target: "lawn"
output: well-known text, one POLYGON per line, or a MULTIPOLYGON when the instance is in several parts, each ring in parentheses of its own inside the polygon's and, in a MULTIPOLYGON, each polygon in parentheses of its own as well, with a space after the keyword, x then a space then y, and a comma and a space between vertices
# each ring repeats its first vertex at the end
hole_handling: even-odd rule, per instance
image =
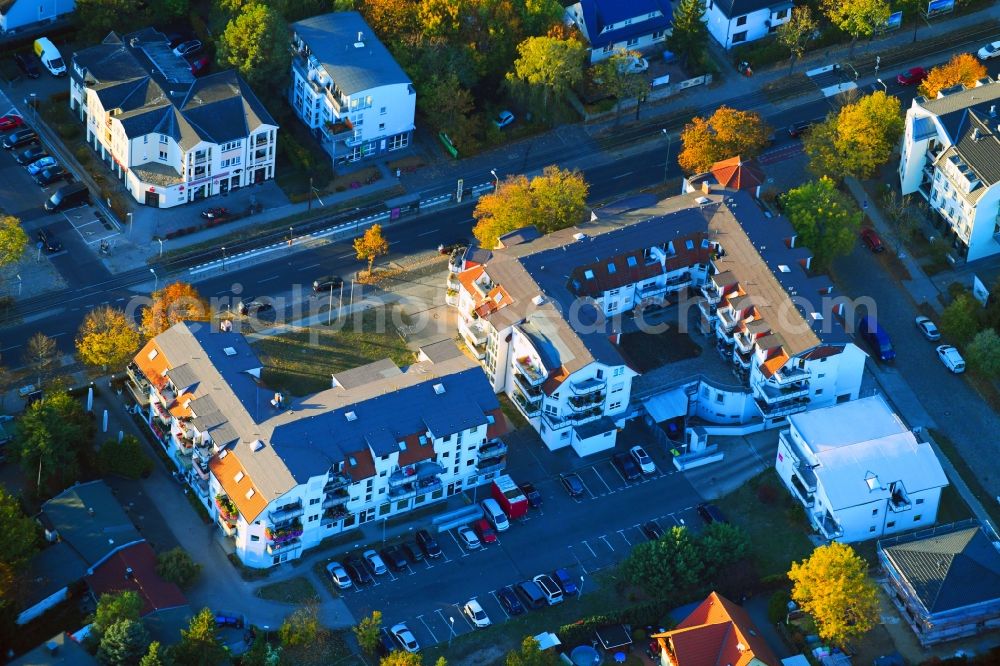
POLYGON ((263 379, 268 386, 297 396, 307 395, 330 387, 330 375, 389 357, 400 366, 413 362, 413 353, 407 349, 405 341, 392 323, 391 312, 380 318, 371 310, 342 321, 342 326, 302 328, 284 333, 260 338, 252 343, 264 366, 263 379))
POLYGON ((770 576, 785 576, 792 561, 798 561, 810 555, 814 547, 807 537, 809 527, 802 507, 791 498, 774 470, 770 469, 756 477, 736 491, 720 499, 716 503, 732 523, 746 529, 750 536, 752 554, 757 564, 760 577, 764 579, 770 576), (772 490, 759 490, 763 486, 772 490))
POLYGON ((679 332, 675 326, 671 325, 667 330, 656 334, 652 334, 639 331, 622 334, 620 345, 625 354, 633 363, 633 367, 641 373, 672 363, 700 356, 702 349, 686 334, 679 332))
POLYGON ((262 586, 257 590, 257 594, 260 598, 272 601, 296 605, 320 601, 318 594, 314 586, 308 579, 300 576, 262 586))

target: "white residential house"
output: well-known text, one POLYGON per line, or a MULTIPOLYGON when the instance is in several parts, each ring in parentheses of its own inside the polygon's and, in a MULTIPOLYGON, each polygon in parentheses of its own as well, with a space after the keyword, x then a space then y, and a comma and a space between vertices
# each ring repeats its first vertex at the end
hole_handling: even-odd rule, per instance
POLYGON ((243 335, 231 330, 217 330, 204 323, 179 323, 149 341, 127 367, 128 387, 155 436, 247 567, 266 568, 296 557, 328 537, 428 505, 490 481, 505 468, 507 446, 500 439, 506 425, 496 397, 478 366, 460 353, 450 340, 423 348, 417 361, 403 370, 387 359, 334 375, 331 388, 297 401, 268 390, 260 380, 261 365, 243 335))
POLYGON ((309 18, 292 24, 292 81, 288 96, 293 109, 331 156, 334 166, 382 155, 408 147, 415 125, 416 92, 413 83, 357 11, 330 13, 309 18))
POLYGON ((0 3, 0 33, 14 33, 46 23, 50 23, 66 16, 75 11, 75 0, 6 0, 0 3))
POLYGON ((138 202, 152 207, 167 208, 202 199, 274 178, 277 125, 241 76, 233 69, 195 79, 186 60, 173 54, 166 37, 154 29, 149 28, 123 36, 111 32, 100 44, 74 53, 70 75, 70 107, 85 124, 87 141, 138 202))
POLYGON ((710 33, 717 42, 727 49, 774 34, 780 25, 790 20, 793 3, 789 0, 706 0, 705 20, 710 33))
POLYGON ((672 8, 668 0, 581 0, 567 6, 565 10, 566 23, 576 26, 590 45, 590 62, 595 63, 606 59, 619 50, 638 51, 649 51, 657 47, 661 48, 671 28, 672 8))
POLYGON ((968 89, 961 85, 940 91, 935 100, 917 96, 907 110, 899 170, 902 194, 918 194, 925 199, 936 217, 935 222, 944 229, 944 236, 968 262, 1000 252, 1000 83, 985 77, 968 89))
POLYGON ((941 491, 949 483, 930 444, 917 438, 892 411, 880 395, 790 416, 788 429, 781 431, 775 465, 779 475, 793 497, 802 504, 812 525, 824 539, 846 542, 856 542, 932 526, 936 523, 941 491))

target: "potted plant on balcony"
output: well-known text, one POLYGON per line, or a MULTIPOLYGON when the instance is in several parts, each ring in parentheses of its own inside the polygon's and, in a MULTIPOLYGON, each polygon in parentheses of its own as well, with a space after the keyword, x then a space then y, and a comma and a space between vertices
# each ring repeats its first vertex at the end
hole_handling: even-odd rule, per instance
POLYGON ((301 523, 296 522, 286 527, 273 529, 269 527, 265 527, 265 537, 270 541, 277 543, 285 543, 301 536, 303 532, 301 523))
POLYGON ((231 522, 236 520, 238 514, 238 510, 233 500, 224 494, 218 494, 215 498, 215 502, 219 510, 220 515, 226 520, 231 522))

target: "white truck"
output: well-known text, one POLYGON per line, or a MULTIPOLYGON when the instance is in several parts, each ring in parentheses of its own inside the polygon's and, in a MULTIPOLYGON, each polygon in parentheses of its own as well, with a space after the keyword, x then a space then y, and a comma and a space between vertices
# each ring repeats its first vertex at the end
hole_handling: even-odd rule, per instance
POLYGON ((41 37, 34 41, 34 51, 45 68, 54 76, 58 77, 65 76, 67 72, 65 63, 60 53, 53 43, 46 37, 41 37))

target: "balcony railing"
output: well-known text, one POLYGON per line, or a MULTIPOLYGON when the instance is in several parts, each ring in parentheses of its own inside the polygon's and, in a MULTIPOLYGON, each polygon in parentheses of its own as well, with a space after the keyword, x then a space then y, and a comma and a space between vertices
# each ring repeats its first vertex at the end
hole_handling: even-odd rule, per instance
POLYGON ((296 503, 283 506, 268 513, 268 518, 272 523, 277 524, 287 521, 300 516, 304 514, 304 508, 301 502, 296 503))
POLYGON ((500 458, 498 459, 493 458, 484 460, 476 464, 476 472, 481 475, 502 472, 506 467, 506 458, 500 458))
POLYGON ((570 383, 570 389, 573 394, 579 396, 586 395, 598 391, 602 391, 606 385, 605 379, 589 379, 579 382, 570 383))
POLYGON ((513 393, 514 401, 528 418, 532 418, 538 415, 541 409, 541 402, 540 397, 528 399, 522 391, 518 384, 513 393))
POLYGON ((596 393, 591 393, 581 396, 570 396, 568 402, 570 409, 575 412, 584 412, 603 405, 606 395, 601 391, 596 393))
POLYGON ((389 477, 389 482, 390 488, 404 485, 410 483, 427 480, 435 479, 439 474, 443 474, 446 470, 439 464, 432 461, 424 461, 414 465, 408 466, 393 472, 389 477))
POLYGON ((807 380, 811 378, 811 371, 806 369, 787 364, 776 372, 773 377, 776 382, 780 385, 784 385, 795 382, 799 382, 807 380))
POLYGON ((345 100, 341 101, 330 88, 326 88, 325 93, 326 98, 338 116, 343 116, 347 104, 345 100))
POLYGON ((791 484, 795 493, 804 506, 808 508, 814 506, 815 502, 814 495, 805 488, 798 476, 793 474, 791 477, 791 484))
POLYGON ((477 457, 481 460, 485 458, 498 457, 508 454, 508 447, 504 441, 499 439, 493 439, 482 445, 477 452, 477 457))
POLYGON ((738 320, 734 312, 730 309, 726 308, 727 309, 719 309, 718 312, 719 321, 718 326, 724 333, 729 333, 736 327, 738 320))
POLYGON ((755 402, 763 415, 769 418, 774 418, 789 415, 807 410, 809 398, 799 398, 774 405, 770 405, 759 398, 755 398, 755 402))
POLYGON ((718 304, 721 301, 722 293, 712 282, 702 285, 700 289, 701 293, 709 305, 714 306, 718 304))
POLYGON ((459 328, 463 335, 475 345, 485 345, 488 340, 488 336, 486 332, 482 327, 478 320, 474 320, 471 322, 460 321, 459 328))
POLYGON ((284 551, 299 547, 302 539, 296 538, 280 543, 268 543, 267 550, 268 554, 274 554, 275 552, 284 551))
POLYGON ((135 385, 135 386, 144 391, 148 392, 151 385, 149 381, 134 362, 130 362, 125 369, 128 376, 135 385))
POLYGON ((834 518, 826 511, 822 516, 814 516, 818 528, 821 533, 827 540, 832 540, 843 536, 843 530, 834 518))
POLYGON ((281 544, 296 539, 302 535, 303 529, 301 522, 297 521, 294 523, 279 527, 265 527, 265 535, 266 539, 276 544, 281 544))
POLYGON ((701 299, 698 303, 699 308, 704 319, 710 324, 714 324, 717 320, 717 309, 716 304, 711 303, 708 299, 701 299))
POLYGON ((655 283, 643 286, 638 289, 638 294, 641 299, 650 298, 665 294, 667 287, 665 284, 655 283))
POLYGON ((517 388, 521 390, 527 400, 535 401, 541 398, 543 394, 541 388, 536 384, 531 383, 529 379, 515 368, 515 370, 512 374, 517 388))
POLYGON ((541 369, 531 362, 530 358, 525 357, 515 359, 515 369, 521 372, 532 386, 537 386, 542 384, 545 380, 546 376, 541 369))
POLYGON ((340 473, 331 473, 329 479, 323 489, 324 493, 330 493, 341 488, 348 487, 351 483, 351 479, 348 477, 340 473))
POLYGON ((342 490, 327 494, 322 504, 322 509, 327 509, 346 504, 350 499, 350 495, 346 490, 342 490))
POLYGON ((768 405, 777 405, 794 399, 801 398, 808 395, 810 390, 808 384, 798 384, 790 386, 775 387, 767 383, 761 383, 759 389, 762 397, 768 405))
POLYGON ((752 353, 754 345, 753 341, 747 333, 739 332, 733 335, 736 348, 743 353, 752 353))
POLYGON ((398 500, 405 499, 416 496, 417 492, 417 483, 410 483, 400 486, 389 488, 388 495, 391 500, 398 500))
POLYGON ((337 507, 331 508, 324 511, 320 521, 322 525, 337 521, 350 515, 350 513, 344 506, 339 506, 337 507))

